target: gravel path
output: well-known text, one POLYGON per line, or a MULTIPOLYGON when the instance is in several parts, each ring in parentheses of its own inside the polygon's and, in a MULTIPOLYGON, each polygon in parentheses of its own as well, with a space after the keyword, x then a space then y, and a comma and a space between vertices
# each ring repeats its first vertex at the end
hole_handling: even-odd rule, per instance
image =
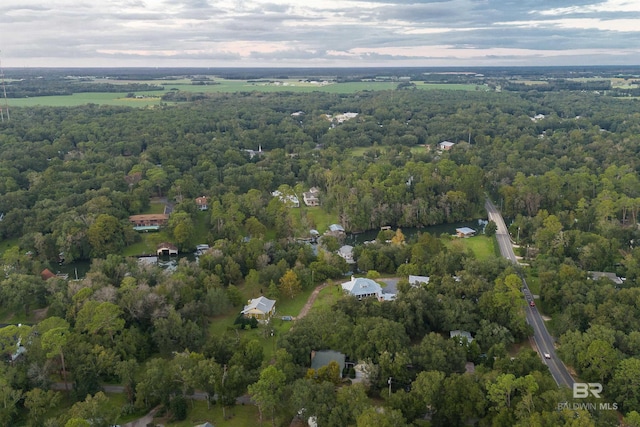
POLYGON ((321 290, 330 285, 326 282, 316 287, 316 288, 309 297, 307 301, 298 315, 293 319, 300 319, 306 316, 310 310, 318 295, 321 290))

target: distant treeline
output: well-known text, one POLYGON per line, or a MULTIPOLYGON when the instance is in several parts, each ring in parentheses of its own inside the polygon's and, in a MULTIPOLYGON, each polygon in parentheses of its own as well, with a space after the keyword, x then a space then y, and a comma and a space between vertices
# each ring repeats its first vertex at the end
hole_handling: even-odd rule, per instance
POLYGON ((6 84, 6 92, 8 98, 21 98, 43 96, 48 96, 71 95, 75 93, 100 92, 132 92, 155 91, 164 90, 163 86, 148 84, 133 83, 117 85, 108 83, 93 83, 85 81, 71 80, 73 81, 66 80, 28 79, 30 80, 13 81, 6 84))
POLYGON ((560 79, 556 80, 548 80, 547 84, 534 86, 523 83, 507 82, 503 85, 503 89, 510 91, 528 92, 533 90, 537 91, 554 92, 565 90, 576 91, 598 91, 611 90, 611 82, 607 80, 581 81, 560 79))
POLYGON ((163 94, 162 101, 171 102, 190 102, 205 99, 208 97, 207 94, 200 92, 196 92, 180 91, 175 89, 171 89, 163 94))

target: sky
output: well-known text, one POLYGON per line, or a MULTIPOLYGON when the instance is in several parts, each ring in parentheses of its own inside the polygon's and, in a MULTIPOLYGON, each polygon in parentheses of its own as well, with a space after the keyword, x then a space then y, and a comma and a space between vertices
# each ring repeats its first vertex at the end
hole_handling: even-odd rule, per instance
POLYGON ((479 66, 584 65, 640 65, 640 0, 366 0, 0 0, 0 58, 2 67, 255 67, 479 66))

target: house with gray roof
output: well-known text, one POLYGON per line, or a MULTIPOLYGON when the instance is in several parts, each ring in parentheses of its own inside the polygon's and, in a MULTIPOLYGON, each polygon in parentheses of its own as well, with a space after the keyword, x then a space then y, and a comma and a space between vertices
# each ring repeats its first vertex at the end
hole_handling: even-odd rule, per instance
POLYGON ((609 272, 590 271, 589 273, 592 280, 597 280, 601 278, 605 278, 608 279, 617 285, 621 285, 624 283, 624 279, 620 277, 618 277, 615 273, 609 272))
POLYGON ((259 321, 264 322, 268 321, 273 314, 275 314, 275 300, 271 300, 263 296, 255 299, 249 300, 247 306, 246 304, 241 312, 244 316, 244 317, 251 318, 251 317, 255 318, 259 321))
POLYGON ((409 275, 409 276, 408 280, 410 285, 415 286, 420 286, 422 284, 429 284, 430 280, 430 278, 431 277, 427 276, 409 275))
POLYGON ((474 339, 472 337, 470 332, 461 330, 454 330, 450 331, 450 338, 458 340, 461 345, 466 340, 467 345, 471 343, 474 339))
POLYGON ((351 264, 355 263, 353 255, 353 250, 354 250, 353 246, 349 245, 343 245, 338 251, 338 255, 344 259, 347 263, 351 264))
POLYGON ((458 237, 462 237, 465 238, 474 236, 476 234, 476 230, 473 229, 468 227, 462 227, 460 228, 456 228, 456 233, 458 237))
POLYGON ((341 286, 346 293, 359 299, 370 297, 374 297, 378 299, 382 298, 382 289, 380 285, 376 282, 370 279, 366 278, 355 278, 352 276, 351 280, 342 284, 341 286))

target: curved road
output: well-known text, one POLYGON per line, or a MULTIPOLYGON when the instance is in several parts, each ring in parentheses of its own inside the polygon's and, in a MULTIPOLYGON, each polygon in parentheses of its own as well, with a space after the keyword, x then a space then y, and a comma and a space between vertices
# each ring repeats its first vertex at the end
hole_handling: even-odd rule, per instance
MULTIPOLYGON (((573 387, 574 381, 566 367, 558 357, 555 351, 554 340, 549 333, 540 314, 535 306, 531 308, 527 301, 526 316, 527 322, 534 328, 534 340, 538 350, 542 354, 550 354, 550 359, 543 358, 547 365, 554 379, 559 386, 573 387)), ((502 256, 514 263, 517 263, 507 228, 501 215, 492 202, 487 199, 485 205, 489 219, 495 222, 497 226, 496 236, 502 256)), ((530 298, 531 294, 525 279, 521 276, 523 284, 523 292, 526 299, 530 298)))

